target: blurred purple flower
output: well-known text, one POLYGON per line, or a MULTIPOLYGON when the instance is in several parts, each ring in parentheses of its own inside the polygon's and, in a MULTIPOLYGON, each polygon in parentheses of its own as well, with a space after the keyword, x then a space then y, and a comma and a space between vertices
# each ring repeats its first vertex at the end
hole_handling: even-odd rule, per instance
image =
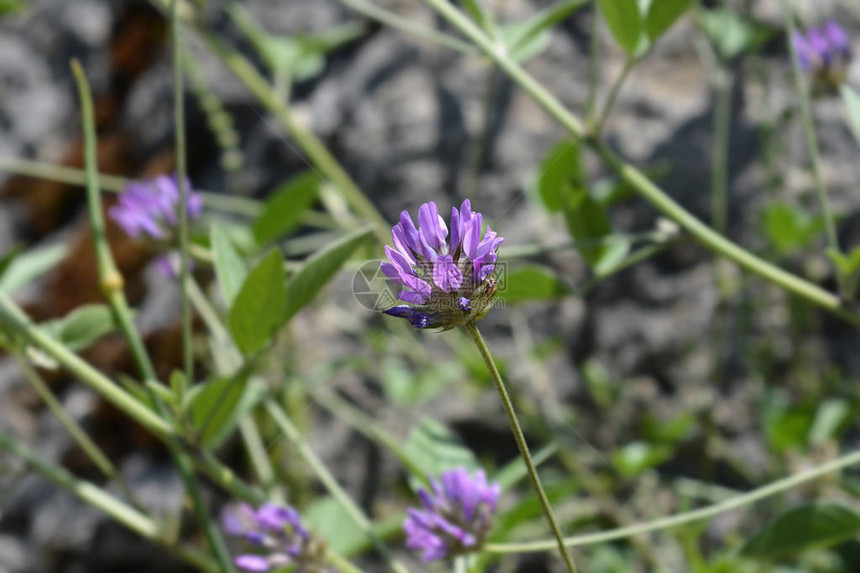
POLYGON ((500 487, 498 483, 488 484, 483 470, 477 470, 473 476, 463 467, 442 474, 439 480, 431 479, 432 492, 422 488, 417 491, 423 508, 409 508, 403 525, 406 536, 406 547, 411 550, 418 551, 425 562, 453 557, 478 550, 486 539, 500 494, 500 487))
POLYGON ((387 261, 380 264, 382 272, 402 288, 399 298, 407 304, 384 310, 386 314, 407 319, 418 328, 438 327, 449 329, 471 320, 482 318, 488 311, 497 287, 494 274, 498 246, 504 241, 489 226, 482 238, 482 215, 471 210, 470 200, 466 199, 459 210, 453 206, 450 224, 450 233, 434 202, 421 204, 418 214, 419 227, 416 227, 407 211, 401 213, 400 220, 392 229, 393 248, 386 245, 387 261))
POLYGON ((850 39, 844 29, 833 20, 829 20, 823 26, 807 30, 806 35, 796 31, 792 39, 800 67, 814 75, 817 80, 829 86, 838 85, 844 81, 846 70, 852 57, 852 51, 850 39))
POLYGON ((236 566, 246 571, 263 572, 292 566, 294 573, 331 572, 336 570, 325 564, 325 546, 310 533, 302 524, 298 513, 295 508, 266 503, 256 509, 245 503, 239 503, 228 506, 222 511, 221 518, 222 527, 227 534, 243 538, 253 546, 263 549, 265 554, 251 553, 239 555, 235 559, 236 566))
MULTIPOLYGON (((139 182, 129 183, 121 193, 116 204, 109 211, 109 215, 123 230, 126 234, 135 239, 144 238, 163 242, 170 238, 178 222, 179 214, 178 210, 180 195, 177 176, 158 175, 154 178, 139 182)), ((191 182, 186 180, 187 198, 187 211, 189 219, 197 218, 202 210, 202 195, 191 191, 191 182)))

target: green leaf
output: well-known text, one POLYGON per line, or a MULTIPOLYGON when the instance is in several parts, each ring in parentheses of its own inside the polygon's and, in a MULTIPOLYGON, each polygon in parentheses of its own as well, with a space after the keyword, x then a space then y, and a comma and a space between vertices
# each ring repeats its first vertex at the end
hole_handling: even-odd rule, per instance
POLYGON ((567 0, 542 11, 525 21, 503 25, 500 30, 501 37, 507 47, 509 53, 516 62, 523 62, 537 55, 548 45, 550 37, 549 32, 552 27, 561 22, 577 10, 587 4, 589 0, 567 0))
POLYGON ((405 445, 404 452, 409 459, 427 475, 436 477, 443 472, 460 467, 464 467, 470 470, 476 469, 478 464, 473 452, 465 447, 453 433, 444 425, 430 418, 423 418, 410 434, 405 445))
POLYGON ((562 297, 570 293, 568 286, 550 269, 537 265, 529 265, 506 274, 498 289, 499 297, 507 303, 511 303, 536 300, 549 300, 562 297))
POLYGON ((816 413, 812 426, 809 432, 809 442, 814 445, 817 445, 831 439, 835 439, 840 431, 846 426, 850 419, 851 413, 851 409, 846 400, 842 399, 833 398, 824 400, 818 407, 816 413))
POLYGON ((213 254, 215 270, 222 295, 227 307, 231 307, 247 275, 247 270, 243 261, 226 232, 220 225, 212 225, 210 230, 211 246, 213 254))
POLYGON ((847 255, 829 248, 827 252, 828 256, 841 273, 847 275, 852 275, 860 271, 860 247, 856 247, 851 251, 847 255))
POLYGON ((793 207, 787 204, 777 202, 766 206, 762 212, 764 230, 768 240, 773 248, 782 255, 788 254, 795 250, 808 245, 823 228, 822 219, 811 216, 806 210, 793 207))
POLYGON ((742 556, 763 559, 773 559, 792 556, 808 550, 827 547, 856 536, 860 531, 860 514, 845 506, 829 502, 817 502, 789 510, 776 518, 767 525, 743 546, 740 553, 742 556))
POLYGON ((273 250, 248 274, 230 310, 228 320, 229 329, 238 348, 246 355, 251 355, 261 350, 284 323, 287 304, 287 288, 283 261, 279 251, 273 250))
POLYGON ((843 83, 840 89, 840 93, 845 107, 846 117, 848 123, 857 141, 860 142, 860 97, 854 89, 843 83))
POLYGON ((68 255, 68 248, 64 243, 50 246, 32 249, 15 257, 9 262, 5 272, 0 278, 0 290, 9 294, 13 294, 19 289, 55 267, 68 255))
POLYGON ((570 182, 581 187, 583 176, 580 155, 579 142, 565 139, 556 144, 542 161, 539 166, 539 174, 534 183, 534 187, 547 210, 551 212, 559 212, 563 211, 567 203, 570 182))
POLYGON ((643 24, 637 0, 598 0, 601 11, 615 40, 628 55, 634 55, 639 45, 643 24))
POLYGON ((285 320, 289 320, 315 297, 369 235, 370 231, 362 230, 348 235, 327 246, 310 257, 289 281, 288 290, 290 294, 286 309, 285 320))
MULTIPOLYGON (((565 210, 565 217, 569 233, 574 239, 584 244, 578 247, 583 257, 590 266, 597 268, 602 262, 604 266, 619 259, 619 244, 623 245, 626 243, 587 244, 594 243, 611 235, 612 228, 604 207, 591 197, 590 193, 585 187, 577 186, 568 186, 570 199, 565 210)), ((620 256, 621 260, 626 255, 626 251, 620 256)))
POLYGON ((730 10, 720 9, 706 11, 702 14, 700 21, 703 29, 723 58, 731 59, 747 51, 751 51, 767 42, 780 29, 757 23, 750 19, 745 18, 730 10))
POLYGON ((195 431, 203 433, 198 436, 202 445, 208 448, 216 448, 232 433, 242 416, 257 404, 263 395, 262 387, 244 380, 231 377, 215 379, 202 385, 192 387, 193 392, 188 409, 189 418, 195 431))
POLYGON ((321 180, 315 172, 307 172, 289 180, 274 191, 266 203, 261 214, 255 222, 253 228, 254 235, 258 243, 262 244, 285 235, 297 226, 305 210, 310 207, 316 197, 321 180))
POLYGON ((115 330, 116 326, 112 313, 107 306, 99 304, 91 304, 79 307, 62 318, 57 320, 47 321, 43 325, 52 335, 74 351, 79 351, 89 347, 102 337, 115 330))
POLYGON ((488 13, 479 0, 463 0, 463 5, 466 10, 483 31, 490 31, 492 24, 492 20, 488 13))
POLYGON ((0 277, 2 277, 11 264, 24 250, 20 245, 18 245, 7 250, 0 258, 0 277))
POLYGON ((643 442, 633 442, 613 452, 612 457, 613 464, 621 475, 628 478, 633 477, 670 459, 672 454, 672 449, 664 445, 654 445, 643 442))
POLYGON ((696 0, 658 0, 651 2, 647 15, 647 31, 652 43, 656 41, 696 0))
POLYGON ((4 16, 11 13, 18 11, 24 8, 25 4, 24 0, 0 0, 0 16, 4 16))
POLYGON ((309 506, 302 511, 302 520, 309 528, 326 540, 330 550, 342 555, 350 555, 360 550, 366 544, 366 535, 339 502, 330 495, 316 500, 309 506))

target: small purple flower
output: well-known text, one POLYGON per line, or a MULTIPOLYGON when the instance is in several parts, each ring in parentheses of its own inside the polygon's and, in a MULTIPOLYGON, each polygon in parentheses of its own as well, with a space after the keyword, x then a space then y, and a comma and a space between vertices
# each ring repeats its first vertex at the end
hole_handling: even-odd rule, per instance
POLYGON ((503 239, 488 227, 482 237, 482 215, 472 211, 470 202, 467 198, 458 209, 453 207, 450 222, 450 232, 435 203, 431 202, 421 205, 418 214, 419 227, 416 227, 407 210, 401 213, 400 220, 392 229, 393 247, 387 245, 385 249, 388 260, 381 264, 381 270, 390 279, 402 287, 399 298, 407 304, 395 306, 384 311, 388 315, 404 318, 418 328, 441 328, 447 330, 471 320, 480 319, 488 312, 497 289, 494 273, 497 259, 497 250, 503 239))
POLYGON ((408 549, 421 552, 422 559, 426 562, 453 557, 478 550, 486 539, 500 494, 500 486, 496 483, 488 484, 483 470, 477 470, 473 476, 463 467, 442 474, 439 480, 431 479, 432 492, 422 488, 417 492, 423 508, 409 508, 403 525, 408 549))
POLYGON ((316 538, 302 525, 298 512, 293 508, 269 503, 265 503, 256 510, 246 503, 239 503, 226 507, 222 512, 221 519, 222 527, 227 534, 242 538, 253 546, 263 549, 266 554, 252 553, 239 555, 235 559, 235 564, 242 570, 256 572, 264 572, 292 566, 295 573, 329 573, 337 570, 325 564, 325 544, 316 538))
MULTIPOLYGON (((179 220, 179 204, 180 194, 177 176, 160 175, 148 180, 129 183, 119 196, 117 203, 109 211, 109 215, 123 230, 129 236, 136 239, 144 238, 156 241, 169 241, 179 220)), ((191 182, 186 180, 187 198, 187 211, 189 219, 196 219, 202 211, 202 195, 191 191, 191 182)))
POLYGON ((847 68, 852 58, 852 49, 850 39, 842 27, 833 20, 829 20, 823 26, 816 28, 811 28, 804 34, 796 31, 792 38, 792 42, 801 68, 813 75, 819 87, 832 87, 837 86, 844 82, 847 68))

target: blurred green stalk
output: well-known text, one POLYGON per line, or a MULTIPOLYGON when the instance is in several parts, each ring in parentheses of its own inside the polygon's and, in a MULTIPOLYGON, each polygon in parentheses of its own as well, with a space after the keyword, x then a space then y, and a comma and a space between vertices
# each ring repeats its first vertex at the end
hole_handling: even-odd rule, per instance
MULTIPOLYGON (((608 531, 569 537, 564 540, 565 546, 572 547, 596 544, 622 539, 654 531, 670 528, 706 519, 769 497, 827 474, 855 464, 860 464, 860 451, 856 451, 792 476, 781 479, 741 495, 730 498, 723 502, 679 514, 608 531)), ((546 551, 552 550, 556 545, 555 540, 541 540, 532 542, 488 544, 484 550, 493 553, 516 553, 546 551)))
MULTIPOLYGON (((96 153, 96 138, 92 99, 87 79, 78 61, 73 59, 72 66, 79 93, 83 123, 88 203, 100 285, 137 362, 146 385, 150 382, 157 382, 155 371, 133 319, 123 291, 123 279, 116 266, 106 238, 104 216, 98 182, 98 173, 96 153)), ((204 530, 222 570, 229 573, 235 571, 231 557, 219 529, 209 513, 195 478, 192 461, 169 432, 164 435, 166 444, 182 478, 201 526, 204 530)), ((159 419, 164 420, 167 416, 167 409, 155 392, 150 389, 151 398, 159 413, 159 419)), ((108 379, 108 384, 113 385, 108 379)))

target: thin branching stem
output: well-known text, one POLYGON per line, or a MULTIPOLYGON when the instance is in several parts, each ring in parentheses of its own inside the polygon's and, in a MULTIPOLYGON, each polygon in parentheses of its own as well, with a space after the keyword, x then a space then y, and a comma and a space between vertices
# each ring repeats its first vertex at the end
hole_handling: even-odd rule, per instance
POLYGON ((828 195, 822 172, 818 145, 811 111, 810 98, 804 79, 793 38, 797 32, 792 7, 791 0, 783 0, 787 43, 790 52, 795 88, 798 98, 807 149, 809 156, 816 192, 824 222, 828 245, 833 250, 839 252, 839 247, 833 214, 830 207, 828 195))
MULTIPOLYGON (((702 520, 751 504, 789 489, 852 465, 860 464, 860 451, 856 451, 792 476, 783 478, 744 494, 732 497, 722 502, 698 509, 654 520, 607 531, 569 537, 564 540, 565 545, 569 547, 583 546, 612 541, 659 530, 667 529, 702 520)), ((557 542, 553 539, 520 543, 488 544, 484 550, 493 553, 518 553, 544 551, 549 551, 555 548, 557 542)))
MULTIPOLYGON (((88 205, 97 262, 97 270, 100 284, 115 318, 133 353, 146 383, 157 383, 157 378, 153 365, 134 322, 123 291, 123 279, 117 268, 107 241, 104 218, 98 181, 98 171, 96 155, 96 138, 92 99, 88 83, 82 68, 77 61, 73 61, 72 66, 79 92, 83 122, 88 205)), ((228 550, 220 533, 205 504, 194 474, 192 460, 173 436, 171 430, 161 434, 182 477, 193 506, 222 570, 229 573, 235 570, 228 550)), ((158 412, 157 419, 163 423, 168 415, 168 410, 159 397, 150 389, 150 397, 158 412)), ((105 379, 106 386, 117 387, 111 380, 105 379)), ((129 399, 140 405, 133 397, 129 399)))
POLYGON ((175 160, 179 194, 179 204, 178 231, 180 259, 179 279, 183 294, 181 298, 181 313, 185 383, 178 389, 184 392, 185 386, 194 382, 194 366, 191 304, 186 294, 190 271, 189 246, 188 199, 189 192, 187 178, 185 125, 182 32, 182 26, 178 16, 178 0, 171 0, 171 19, 173 62, 173 96, 174 116, 175 160))
POLYGON ((844 306, 840 297, 812 283, 785 271, 775 265, 764 260, 729 240, 691 214, 637 168, 621 159, 596 137, 586 137, 587 132, 579 118, 564 107, 561 102, 511 58, 505 50, 501 49, 473 23, 447 0, 426 0, 436 11, 477 45, 487 55, 494 60, 505 73, 543 107, 545 111, 573 135, 584 140, 622 180, 628 184, 663 214, 677 223, 707 248, 757 275, 818 306, 856 326, 860 326, 860 315, 851 311, 844 306))
POLYGON ((177 544, 175 540, 168 537, 164 534, 165 529, 151 518, 106 492, 102 489, 73 475, 66 469, 52 464, 35 456, 28 447, 5 432, 0 432, 0 448, 9 451, 46 479, 68 491, 142 537, 162 545, 170 551, 201 571, 214 573, 218 570, 209 557, 192 548, 177 544))

